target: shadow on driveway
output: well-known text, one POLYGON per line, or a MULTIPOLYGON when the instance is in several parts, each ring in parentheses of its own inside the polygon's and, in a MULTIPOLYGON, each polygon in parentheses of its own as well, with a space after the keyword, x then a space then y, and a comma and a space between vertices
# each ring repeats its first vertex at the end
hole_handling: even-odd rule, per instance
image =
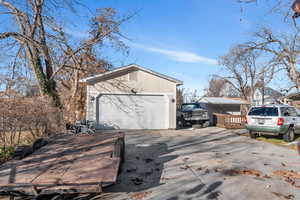
POLYGON ((117 184, 107 188, 104 192, 137 192, 145 190, 151 188, 159 186, 162 173, 164 167, 164 163, 177 158, 179 156, 173 155, 175 156, 165 155, 165 154, 169 153, 167 144, 163 143, 158 143, 156 144, 130 144, 126 145, 125 156, 125 161, 123 164, 121 172, 118 178, 117 184))

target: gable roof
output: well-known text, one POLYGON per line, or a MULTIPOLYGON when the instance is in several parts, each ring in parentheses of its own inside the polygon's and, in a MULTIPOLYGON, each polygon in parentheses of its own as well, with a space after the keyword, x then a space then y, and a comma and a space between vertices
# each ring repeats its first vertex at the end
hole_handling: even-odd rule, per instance
MULTIPOLYGON (((265 87, 264 89, 264 93, 265 96, 269 96, 274 98, 278 98, 283 96, 283 94, 278 91, 273 89, 269 87, 265 87)), ((261 94, 263 91, 262 91, 263 89, 261 88, 258 89, 261 94)))
POLYGON ((216 97, 204 97, 198 102, 203 103, 210 104, 214 104, 231 105, 245 105, 249 104, 249 103, 243 100, 231 99, 232 98, 216 97))
POLYGON ((127 66, 126 66, 114 69, 114 70, 103 73, 85 78, 81 79, 80 82, 87 82, 96 81, 100 81, 107 78, 111 77, 120 73, 129 71, 140 70, 148 73, 154 75, 172 82, 176 83, 176 85, 182 85, 183 83, 183 82, 177 79, 171 77, 154 71, 140 66, 136 64, 132 64, 127 66))

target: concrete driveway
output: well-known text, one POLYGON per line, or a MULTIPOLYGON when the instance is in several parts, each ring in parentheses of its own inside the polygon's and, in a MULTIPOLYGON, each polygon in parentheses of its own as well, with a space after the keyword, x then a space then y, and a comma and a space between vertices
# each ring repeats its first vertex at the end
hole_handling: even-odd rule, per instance
POLYGON ((281 147, 271 144, 253 140, 248 137, 239 135, 240 131, 225 130, 219 128, 211 127, 206 129, 190 130, 144 131, 130 131, 126 132, 126 151, 125 162, 117 184, 111 187, 106 189, 105 193, 101 199, 111 199, 115 200, 128 199, 139 200, 144 199, 171 200, 214 199, 232 199, 245 200, 253 199, 257 200, 262 199, 300 199, 300 158, 296 151, 281 147))

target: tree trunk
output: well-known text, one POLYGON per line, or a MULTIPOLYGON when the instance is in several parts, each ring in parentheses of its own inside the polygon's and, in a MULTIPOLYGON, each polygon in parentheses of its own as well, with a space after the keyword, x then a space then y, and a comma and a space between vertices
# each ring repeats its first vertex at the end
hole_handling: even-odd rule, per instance
POLYGON ((32 53, 31 64, 37 80, 39 88, 40 91, 42 96, 49 97, 55 107, 62 108, 62 104, 61 103, 55 87, 55 81, 53 80, 49 80, 49 79, 45 74, 43 70, 40 56, 37 49, 35 49, 32 53))
POLYGON ((298 91, 300 91, 300 74, 297 69, 295 65, 295 63, 289 63, 288 70, 288 75, 293 83, 294 83, 298 91))

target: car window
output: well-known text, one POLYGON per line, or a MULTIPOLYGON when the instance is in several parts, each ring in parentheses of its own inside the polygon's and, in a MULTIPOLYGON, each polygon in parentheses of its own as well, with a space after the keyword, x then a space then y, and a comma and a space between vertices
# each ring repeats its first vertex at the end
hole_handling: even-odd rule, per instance
POLYGON ((197 108, 201 108, 199 104, 183 104, 181 108, 184 112, 185 111, 192 110, 197 108))
POLYGON ((295 117, 297 116, 297 113, 295 108, 291 107, 289 107, 288 110, 289 110, 290 116, 295 117))
POLYGON ((253 107, 248 114, 250 116, 278 116, 278 108, 274 107, 253 107))
POLYGON ((284 116, 289 116, 296 117, 297 116, 297 112, 295 108, 291 107, 282 107, 281 110, 281 115, 284 116))
POLYGON ((290 116, 290 113, 287 107, 283 107, 281 108, 280 109, 282 117, 283 116, 290 116))

